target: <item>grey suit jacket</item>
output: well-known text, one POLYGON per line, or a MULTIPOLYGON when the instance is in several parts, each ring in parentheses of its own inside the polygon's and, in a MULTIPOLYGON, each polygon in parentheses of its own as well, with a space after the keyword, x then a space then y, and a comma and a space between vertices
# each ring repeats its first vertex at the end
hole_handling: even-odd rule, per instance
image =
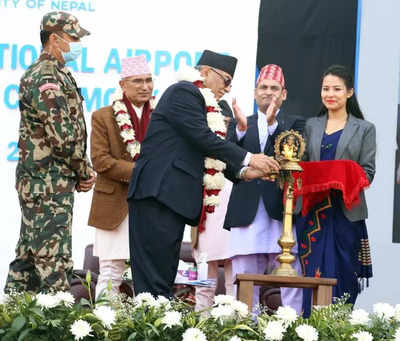
MULTIPOLYGON (((350 114, 341 136, 339 140, 335 156, 335 160, 351 160, 355 161, 363 168, 371 184, 375 174, 376 135, 375 126, 370 122, 356 118, 350 114)), ((320 161, 321 142, 325 130, 327 119, 327 115, 315 117, 306 120, 305 135, 307 145, 304 157, 305 161, 320 161)), ((350 210, 346 209, 342 200, 342 206, 345 216, 351 221, 365 220, 368 216, 368 212, 364 192, 360 194, 361 200, 361 204, 350 210)))

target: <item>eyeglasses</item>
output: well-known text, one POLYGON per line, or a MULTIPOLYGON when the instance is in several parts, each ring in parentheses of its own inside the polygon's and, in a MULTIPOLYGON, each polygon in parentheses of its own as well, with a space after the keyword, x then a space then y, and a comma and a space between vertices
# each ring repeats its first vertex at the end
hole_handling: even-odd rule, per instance
POLYGON ((127 79, 125 81, 130 83, 134 85, 134 86, 149 85, 153 83, 153 78, 149 77, 149 78, 142 79, 144 78, 127 79))
POLYGON ((232 79, 228 78, 226 78, 220 73, 215 70, 216 69, 211 68, 209 68, 221 77, 224 82, 225 87, 227 87, 231 85, 232 79))

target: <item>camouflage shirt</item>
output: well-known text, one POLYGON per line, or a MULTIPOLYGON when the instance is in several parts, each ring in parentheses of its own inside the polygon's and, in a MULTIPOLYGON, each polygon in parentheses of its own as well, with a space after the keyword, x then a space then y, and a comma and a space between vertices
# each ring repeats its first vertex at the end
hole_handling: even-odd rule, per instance
POLYGON ((21 79, 19 93, 19 104, 21 115, 19 134, 19 159, 16 171, 16 189, 25 200, 35 194, 48 194, 73 191, 79 179, 88 179, 90 175, 90 168, 86 153, 87 132, 83 113, 82 100, 75 81, 68 69, 47 53, 43 51, 40 57, 34 64, 30 66, 21 79))

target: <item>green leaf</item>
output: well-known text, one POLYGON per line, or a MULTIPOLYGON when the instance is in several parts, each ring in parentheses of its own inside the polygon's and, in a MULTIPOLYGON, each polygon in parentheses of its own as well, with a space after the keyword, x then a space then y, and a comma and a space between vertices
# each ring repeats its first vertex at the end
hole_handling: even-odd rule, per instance
POLYGON ((32 312, 39 316, 43 318, 45 318, 45 316, 43 312, 40 308, 36 307, 33 308, 29 310, 33 311, 32 312))
POLYGON ((26 324, 26 320, 24 316, 17 316, 12 323, 11 328, 12 330, 17 332, 21 330, 24 326, 26 324))
POLYGON ((83 306, 89 306, 91 305, 89 301, 85 298, 81 298, 80 304, 83 306))
POLYGON ((32 329, 26 329, 23 331, 22 332, 18 338, 18 341, 20 341, 24 340, 26 336, 30 333, 32 329))
POLYGON ((158 318, 154 323, 155 328, 156 327, 159 327, 160 326, 162 322, 162 318, 158 318))
POLYGON ((86 274, 86 281, 88 284, 88 285, 90 289, 91 277, 91 272, 89 269, 86 274))
POLYGON ((134 332, 130 334, 127 340, 128 341, 134 341, 137 334, 138 333, 134 332))

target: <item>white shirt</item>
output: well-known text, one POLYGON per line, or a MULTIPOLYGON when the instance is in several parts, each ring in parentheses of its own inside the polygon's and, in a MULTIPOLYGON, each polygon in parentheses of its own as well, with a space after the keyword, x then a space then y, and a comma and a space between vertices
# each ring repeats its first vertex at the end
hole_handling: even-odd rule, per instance
MULTIPOLYGON (((269 136, 274 134, 278 126, 278 121, 276 120, 273 125, 268 125, 268 123, 266 119, 266 114, 265 114, 258 110, 258 129, 260 144, 260 149, 262 152, 265 148, 265 147, 268 137, 269 136)), ((245 135, 247 131, 239 131, 237 127, 236 128, 237 139, 240 141, 245 135)), ((279 108, 276 114, 276 115, 276 117, 279 113, 279 108)))
POLYGON ((143 106, 139 107, 136 106, 132 103, 131 102, 133 109, 134 109, 137 116, 139 120, 141 119, 143 108, 143 106))

